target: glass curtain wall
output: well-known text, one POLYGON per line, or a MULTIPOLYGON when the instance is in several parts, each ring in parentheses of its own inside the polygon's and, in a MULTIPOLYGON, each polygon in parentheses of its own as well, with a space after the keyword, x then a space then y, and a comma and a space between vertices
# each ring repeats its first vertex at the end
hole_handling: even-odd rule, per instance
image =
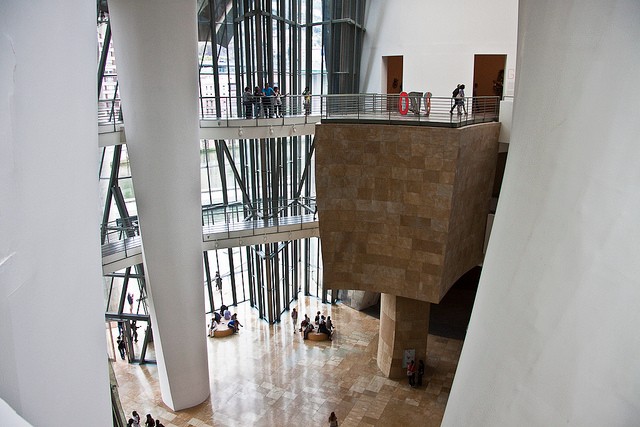
MULTIPOLYGON (((314 95, 358 92, 359 68, 359 49, 363 35, 364 0, 196 0, 198 10, 198 60, 201 120, 223 117, 243 117, 242 93, 245 87, 278 86, 282 94, 300 95, 307 86, 314 95)), ((269 220, 313 213, 315 209, 315 175, 313 134, 280 138, 215 140, 201 140, 201 196, 204 224, 230 221, 269 220)), ((285 242, 207 251, 203 253, 204 270, 203 289, 207 312, 246 301, 255 307, 260 317, 270 322, 276 322, 300 292, 331 302, 336 298, 322 288, 322 264, 319 238, 310 238, 285 242)), ((113 227, 122 236, 135 237, 137 230, 135 199, 125 146, 102 148, 101 186, 105 208, 102 227, 103 241, 113 227)), ((107 1, 98 0, 99 69, 98 74, 101 121, 120 123, 115 56, 111 45, 107 1)), ((143 265, 138 265, 132 270, 121 271, 105 277, 105 294, 108 314, 123 317, 130 306, 124 302, 132 292, 140 314, 146 314, 143 265)), ((303 114, 301 106, 290 105, 285 111, 290 115, 303 114)), ((318 97, 311 102, 321 105, 318 97)))

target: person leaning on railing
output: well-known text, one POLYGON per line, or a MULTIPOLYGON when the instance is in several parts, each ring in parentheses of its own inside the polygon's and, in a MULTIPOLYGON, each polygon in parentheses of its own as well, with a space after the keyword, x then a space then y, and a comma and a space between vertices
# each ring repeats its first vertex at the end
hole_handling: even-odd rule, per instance
POLYGON ((253 94, 253 101, 255 109, 254 114, 255 112, 255 117, 261 117, 262 115, 262 103, 263 93, 259 86, 255 86, 253 94))
POLYGON ((253 96, 251 91, 249 87, 245 87, 242 98, 243 104, 245 111, 245 118, 250 119, 252 118, 253 100, 253 96))

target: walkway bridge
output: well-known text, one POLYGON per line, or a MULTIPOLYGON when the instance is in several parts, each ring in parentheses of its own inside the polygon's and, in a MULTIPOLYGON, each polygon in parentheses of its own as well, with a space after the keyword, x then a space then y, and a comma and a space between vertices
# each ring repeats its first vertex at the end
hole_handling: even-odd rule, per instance
MULTIPOLYGON (((261 212, 252 211, 240 204, 225 207, 220 205, 204 206, 202 212, 203 225, 202 246, 203 251, 281 242, 314 237, 319 237, 319 231, 314 200, 293 200, 276 209, 278 216, 266 216, 261 212)), ((137 216, 109 222, 101 231, 103 236, 102 253, 103 274, 109 274, 142 262, 142 243, 137 216)))

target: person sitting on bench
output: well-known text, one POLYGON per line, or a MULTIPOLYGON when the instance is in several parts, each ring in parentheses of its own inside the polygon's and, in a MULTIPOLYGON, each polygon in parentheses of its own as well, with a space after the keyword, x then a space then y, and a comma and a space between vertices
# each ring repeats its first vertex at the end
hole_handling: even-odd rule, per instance
POLYGON ((234 333, 237 333, 239 329, 239 327, 243 327, 243 325, 238 321, 236 312, 231 316, 231 320, 228 323, 228 327, 232 329, 233 329, 234 333))

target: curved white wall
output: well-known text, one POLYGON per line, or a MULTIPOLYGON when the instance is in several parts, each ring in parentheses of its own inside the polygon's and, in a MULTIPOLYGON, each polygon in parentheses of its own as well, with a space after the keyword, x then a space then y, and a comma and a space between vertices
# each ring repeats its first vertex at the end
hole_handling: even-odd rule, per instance
POLYGON ((438 0, 405 0, 397 2, 382 0, 367 1, 366 26, 361 67, 361 92, 386 92, 386 87, 381 87, 382 75, 382 56, 403 55, 403 90, 408 91, 430 91, 435 96, 450 96, 457 83, 467 84, 467 95, 471 95, 475 54, 507 54, 507 63, 505 74, 504 95, 512 95, 514 79, 508 76, 515 76, 515 62, 517 30, 517 2, 513 0, 484 0, 480 2, 471 0, 442 1, 438 0))
MULTIPOLYGON (((98 180, 96 50, 96 3, 76 0, 26 2, 19 0, 0 1, 0 396, 31 424, 38 426, 86 426, 89 419, 105 426, 111 418, 99 232, 100 216, 98 180)), ((0 413, 0 426, 13 425, 7 412, 0 413)))
POLYGON ((640 117, 638 75, 640 68, 640 3, 636 0, 569 2, 520 0, 518 77, 510 149, 500 199, 469 328, 444 419, 443 426, 636 426, 640 417, 640 342, 637 331, 640 327, 640 264, 637 257, 640 238, 640 167, 640 117))

